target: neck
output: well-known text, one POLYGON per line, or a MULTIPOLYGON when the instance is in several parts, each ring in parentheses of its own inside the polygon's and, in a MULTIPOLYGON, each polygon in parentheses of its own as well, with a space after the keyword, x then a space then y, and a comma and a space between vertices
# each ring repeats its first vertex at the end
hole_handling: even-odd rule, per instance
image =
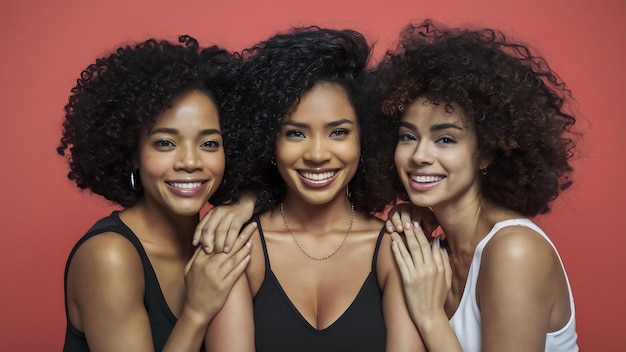
POLYGON ((461 206, 441 207, 433 210, 449 243, 452 256, 456 255, 467 254, 472 255, 479 242, 486 237, 496 223, 510 219, 524 217, 518 213, 495 204, 488 200, 482 197, 478 197, 472 202, 461 206))
POLYGON ((433 211, 445 235, 449 245, 451 257, 461 257, 472 256, 477 245, 486 235, 491 227, 487 223, 485 215, 489 213, 488 206, 482 197, 477 196, 468 201, 462 202, 456 201, 434 207, 433 211))
POLYGON ((140 201, 135 205, 124 210, 121 216, 124 216, 123 220, 127 220, 130 226, 136 234, 141 240, 164 246, 168 246, 184 253, 188 253, 191 247, 191 240, 196 227, 199 222, 199 214, 191 216, 185 216, 165 211, 161 208, 147 204, 145 201, 140 201))
POLYGON ((345 219, 351 217, 352 209, 352 204, 345 193, 341 193, 341 196, 336 197, 329 202, 321 204, 315 204, 309 203, 300 198, 288 193, 287 198, 283 201, 285 214, 289 219, 290 227, 297 228, 303 230, 319 230, 332 229, 338 226, 343 227, 346 222, 345 219))

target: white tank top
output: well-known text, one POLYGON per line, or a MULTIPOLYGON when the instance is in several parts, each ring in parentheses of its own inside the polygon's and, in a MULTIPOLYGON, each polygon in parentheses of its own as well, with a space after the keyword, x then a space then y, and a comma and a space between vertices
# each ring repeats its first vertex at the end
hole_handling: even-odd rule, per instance
POLYGON ((513 219, 497 223, 483 240, 476 247, 461 300, 458 309, 450 320, 451 325, 464 352, 479 352, 481 348, 481 314, 476 301, 476 286, 480 268, 483 249, 496 232, 507 226, 526 226, 541 234, 551 245, 559 258, 567 282, 569 294, 571 315, 569 321, 560 330, 546 334, 545 352, 552 352, 560 351, 575 352, 579 350, 577 344, 577 335, 575 325, 575 310, 572 292, 563 264, 556 248, 543 231, 529 219, 513 219))

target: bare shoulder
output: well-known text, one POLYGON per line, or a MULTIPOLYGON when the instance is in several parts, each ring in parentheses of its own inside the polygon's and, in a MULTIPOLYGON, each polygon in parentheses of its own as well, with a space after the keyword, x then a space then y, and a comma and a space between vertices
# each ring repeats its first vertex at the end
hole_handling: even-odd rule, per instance
POLYGON ((106 232, 92 237, 87 240, 78 247, 71 261, 70 266, 76 266, 89 271, 93 270, 105 272, 122 270, 126 271, 135 267, 141 268, 141 259, 134 245, 127 239, 118 233, 112 232, 106 232))
POLYGON ((80 330, 86 330, 103 316, 123 318, 130 311, 134 309, 143 308, 143 298, 145 283, 143 276, 143 268, 140 257, 132 243, 121 235, 113 232, 107 232, 95 236, 87 240, 78 247, 70 263, 67 278, 67 297, 68 309, 72 323, 80 330))
POLYGON ((479 283, 482 288, 491 287, 499 291, 505 288, 525 290, 535 287, 538 292, 552 290, 557 281, 562 281, 564 274, 557 253, 549 242, 540 234, 531 228, 524 226, 509 226, 498 231, 485 247, 483 251, 479 279, 479 283))
POLYGON ((508 226, 499 230, 493 237, 485 247, 483 254, 483 262, 494 262, 494 264, 502 264, 511 263, 511 265, 526 265, 531 264, 546 265, 555 264, 554 260, 557 259, 556 263, 558 263, 558 259, 552 246, 542 235, 531 228, 524 226, 508 226))

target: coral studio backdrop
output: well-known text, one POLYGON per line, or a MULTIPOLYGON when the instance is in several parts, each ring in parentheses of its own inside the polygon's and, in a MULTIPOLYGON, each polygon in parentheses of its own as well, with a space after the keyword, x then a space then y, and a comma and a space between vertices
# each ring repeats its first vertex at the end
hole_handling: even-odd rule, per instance
POLYGON ((573 91, 580 110, 588 121, 580 121, 586 136, 580 147, 585 156, 575 162, 574 186, 557 201, 551 214, 537 219, 557 245, 567 268, 576 299, 579 342, 582 351, 611 351, 626 350, 623 320, 626 315, 626 281, 622 279, 626 261, 626 238, 621 224, 626 206, 625 172, 622 141, 626 131, 623 106, 623 84, 626 80, 626 21, 626 2, 619 0, 532 0, 513 2, 494 0, 377 0, 321 0, 315 1, 267 0, 194 1, 116 0, 101 2, 61 0, 0 0, 0 134, 4 152, 0 153, 0 187, 2 235, 0 249, 0 351, 39 351, 58 350, 62 347, 65 325, 63 298, 63 269, 70 248, 92 223, 116 208, 100 198, 78 190, 66 177, 68 165, 54 152, 61 132, 64 105, 80 71, 95 58, 126 42, 142 40, 150 36, 174 40, 180 34, 192 34, 203 44, 219 43, 230 49, 239 50, 290 26, 314 24, 358 29, 376 43, 375 60, 395 41, 397 34, 407 22, 429 17, 450 25, 474 24, 499 28, 528 43, 544 55, 573 91))

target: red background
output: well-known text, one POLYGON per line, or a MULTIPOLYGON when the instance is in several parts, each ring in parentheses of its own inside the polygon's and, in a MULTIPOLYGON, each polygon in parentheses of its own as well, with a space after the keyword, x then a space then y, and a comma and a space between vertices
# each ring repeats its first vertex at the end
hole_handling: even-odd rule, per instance
POLYGON ((394 41, 401 28, 410 21, 430 17, 451 25, 473 24, 500 28, 537 48, 570 87, 586 120, 581 122, 586 137, 579 147, 584 156, 575 162, 574 186, 558 199, 552 214, 536 219, 551 236, 558 247, 567 268, 576 300, 579 343, 583 351, 626 351, 626 335, 624 331, 626 284, 623 273, 626 268, 625 240, 620 218, 626 215, 625 171, 620 162, 624 162, 622 141, 626 130, 623 110, 626 53, 626 3, 622 0, 531 0, 511 2, 499 0, 377 0, 321 0, 302 2, 295 0, 219 0, 162 2, 154 0, 98 1, 62 0, 52 1, 0 0, 0 144, 0 188, 2 237, 0 241, 0 351, 40 351, 61 349, 65 326, 63 302, 63 269, 69 249, 93 222, 113 209, 106 201, 79 190, 66 178, 67 166, 55 150, 61 131, 64 104, 79 72, 97 56, 103 55, 124 42, 142 40, 150 36, 174 40, 178 34, 192 34, 203 44, 218 43, 236 51, 289 26, 311 24, 359 29, 376 43, 376 59, 394 41))

